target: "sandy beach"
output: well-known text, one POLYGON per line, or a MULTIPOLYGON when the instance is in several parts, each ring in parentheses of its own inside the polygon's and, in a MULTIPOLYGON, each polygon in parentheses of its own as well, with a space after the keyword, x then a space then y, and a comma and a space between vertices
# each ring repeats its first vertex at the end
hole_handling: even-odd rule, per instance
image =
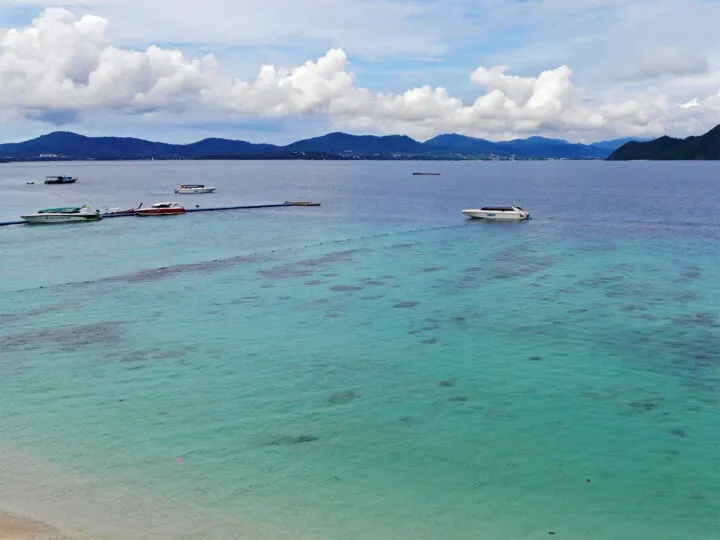
POLYGON ((156 496, 140 489, 131 489, 108 483, 103 479, 82 474, 0 446, 0 540, 212 540, 220 538, 224 540, 318 540, 314 537, 300 536, 291 531, 268 525, 261 526, 242 519, 240 512, 230 515, 198 506, 186 501, 156 496))
POLYGON ((50 525, 21 516, 15 515, 0 511, 0 540, 71 540, 70 537, 63 535, 61 531, 50 525))

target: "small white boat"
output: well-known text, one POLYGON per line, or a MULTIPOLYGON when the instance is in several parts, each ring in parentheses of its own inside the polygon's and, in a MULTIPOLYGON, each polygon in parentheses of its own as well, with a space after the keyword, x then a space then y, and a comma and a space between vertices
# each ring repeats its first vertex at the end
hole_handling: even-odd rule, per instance
POLYGON ((199 194, 210 193, 214 192, 218 188, 199 184, 191 184, 187 185, 181 185, 176 188, 175 191, 176 194, 199 194))
POLYGON ((76 182, 77 178, 66 175, 59 176, 49 176, 45 177, 44 184, 52 185, 53 184, 72 184, 76 182))
POLYGON ((25 221, 32 224, 54 224, 78 222, 95 221, 103 219, 99 211, 93 211, 89 206, 85 205, 81 207, 66 207, 50 208, 39 210, 37 213, 20 216, 25 221))
POLYGON ((476 209, 468 209, 462 210, 462 213, 472 218, 480 219, 518 221, 529 219, 530 215, 529 212, 515 205, 510 206, 488 206, 476 209))

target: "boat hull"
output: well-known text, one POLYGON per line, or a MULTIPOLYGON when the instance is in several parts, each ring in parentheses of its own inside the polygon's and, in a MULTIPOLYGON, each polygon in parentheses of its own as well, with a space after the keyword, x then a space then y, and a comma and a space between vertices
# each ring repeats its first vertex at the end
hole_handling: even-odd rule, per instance
POLYGON ((201 194, 212 193, 218 188, 212 187, 206 187, 202 188, 181 188, 175 189, 175 194, 201 194))
POLYGON ((99 215, 72 215, 50 214, 41 214, 39 215, 30 215, 20 216, 25 222, 32 224, 51 224, 74 223, 92 221, 99 221, 103 217, 99 215))
POLYGON ((478 209, 468 209, 462 211, 463 214, 474 219, 479 219, 499 221, 521 221, 529 219, 529 213, 524 211, 494 211, 478 209))
POLYGON ((149 209, 135 210, 134 214, 140 217, 161 216, 176 215, 180 215, 185 213, 185 208, 163 208, 157 209, 147 208, 149 209))

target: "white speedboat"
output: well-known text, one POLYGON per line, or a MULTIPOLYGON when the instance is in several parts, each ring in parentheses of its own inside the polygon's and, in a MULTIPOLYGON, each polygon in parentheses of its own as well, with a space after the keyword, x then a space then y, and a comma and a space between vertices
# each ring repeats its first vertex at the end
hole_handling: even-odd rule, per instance
POLYGON ((494 220, 504 220, 517 221, 529 219, 530 215, 529 212, 515 205, 510 206, 488 206, 476 209, 468 209, 462 210, 462 213, 472 218, 494 220))
POLYGON ((72 184, 76 182, 77 178, 65 175, 60 176, 47 176, 44 181, 44 184, 50 184, 48 185, 57 184, 72 184))
POLYGON ((89 206, 85 205, 81 207, 66 207, 50 208, 39 210, 37 213, 20 216, 25 221, 32 224, 54 224, 93 221, 102 219, 101 214, 97 211, 93 211, 89 206))
POLYGON ((176 194, 199 194, 210 193, 214 192, 218 188, 199 184, 191 184, 187 185, 181 185, 176 188, 175 191, 176 194))

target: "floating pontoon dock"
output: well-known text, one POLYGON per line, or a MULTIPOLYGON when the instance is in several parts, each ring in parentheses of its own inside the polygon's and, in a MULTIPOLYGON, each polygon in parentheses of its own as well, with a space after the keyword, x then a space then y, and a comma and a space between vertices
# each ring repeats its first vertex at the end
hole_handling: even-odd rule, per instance
MULTIPOLYGON (((320 203, 301 202, 288 202, 275 204, 253 205, 218 207, 203 208, 199 207, 191 208, 185 208, 186 213, 197 212, 208 212, 234 210, 243 210, 269 208, 275 208, 301 206, 320 206, 320 203)), ((103 218, 114 218, 135 216, 135 213, 123 213, 119 214, 101 214, 103 218)), ((22 220, 16 221, 0 222, 0 226, 27 224, 22 220)))

